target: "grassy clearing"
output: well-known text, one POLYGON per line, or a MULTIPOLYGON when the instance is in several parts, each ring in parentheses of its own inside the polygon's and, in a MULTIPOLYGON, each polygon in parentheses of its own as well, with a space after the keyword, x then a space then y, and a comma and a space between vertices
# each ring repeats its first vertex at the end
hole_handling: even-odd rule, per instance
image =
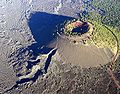
MULTIPOLYGON (((94 44, 99 47, 102 48, 110 48, 112 51, 113 52, 115 53, 117 49, 117 47, 116 42, 117 44, 115 36, 106 28, 104 26, 102 23, 99 23, 95 21, 92 21, 92 25, 93 24, 95 29, 94 30, 92 34, 92 36, 91 40, 88 40, 87 43, 90 44, 94 44)), ((118 39, 119 42, 120 40, 120 32, 115 29, 111 28, 112 27, 107 26, 116 36, 118 39)), ((120 43, 119 44, 120 46, 120 43)))

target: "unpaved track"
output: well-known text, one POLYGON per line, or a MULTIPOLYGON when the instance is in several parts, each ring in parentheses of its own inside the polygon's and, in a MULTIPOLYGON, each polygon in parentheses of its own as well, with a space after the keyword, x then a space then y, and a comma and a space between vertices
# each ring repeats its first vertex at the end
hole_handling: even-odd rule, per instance
MULTIPOLYGON (((8 89, 15 84, 18 79, 18 76, 20 76, 20 72, 23 76, 26 72, 25 71, 27 64, 26 62, 30 60, 28 59, 33 56, 29 53, 33 51, 29 50, 28 45, 32 45, 35 40, 28 25, 29 14, 33 11, 40 12, 46 12, 50 14, 64 15, 67 16, 78 18, 77 13, 78 13, 85 10, 83 6, 84 4, 82 0, 0 0, 0 78, 0 93, 8 89)), ((78 66, 77 68, 70 65, 64 65, 66 64, 61 65, 62 62, 58 62, 56 63, 52 63, 50 66, 49 70, 50 72, 45 76, 43 76, 30 86, 29 84, 24 85, 10 91, 5 94, 21 94, 19 93, 28 94, 57 94, 55 93, 61 94, 65 93, 66 94, 75 94, 75 92, 78 92, 78 94, 96 94, 95 91, 101 94, 106 94, 106 93, 103 88, 106 88, 107 83, 109 80, 105 74, 104 73, 105 71, 101 69, 95 70, 95 71, 91 69, 87 70, 81 70, 78 66), (103 74, 100 74, 102 70, 103 74), (97 77, 98 81, 95 80, 97 77), (100 80, 98 79, 101 78, 100 80), (91 82, 96 82, 94 83, 91 82), (95 86, 100 86, 98 87, 95 86)))

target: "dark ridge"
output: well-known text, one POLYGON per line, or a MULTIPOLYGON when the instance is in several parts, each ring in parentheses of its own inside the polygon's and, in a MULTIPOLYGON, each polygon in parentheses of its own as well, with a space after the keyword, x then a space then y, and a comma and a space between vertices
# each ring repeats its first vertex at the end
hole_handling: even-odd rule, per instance
POLYGON ((20 86, 18 85, 31 81, 35 82, 41 74, 42 76, 43 74, 44 73, 40 70, 38 70, 33 78, 26 78, 16 81, 16 84, 10 88, 6 90, 1 94, 3 94, 7 93, 7 92, 12 90, 18 87, 20 86))
POLYGON ((42 68, 41 70, 38 70, 35 74, 33 78, 25 78, 17 81, 16 83, 17 85, 25 83, 31 81, 35 82, 41 74, 42 76, 43 74, 42 70, 43 72, 42 68))
POLYGON ((23 75, 19 73, 20 74, 16 74, 17 77, 19 77, 23 75))
POLYGON ((52 51, 49 55, 45 63, 45 67, 42 69, 38 70, 35 74, 33 78, 28 78, 22 79, 16 82, 18 84, 20 84, 31 81, 35 82, 41 74, 42 75, 44 74, 42 73, 47 73, 47 70, 50 64, 52 56, 55 54, 57 49, 56 49, 52 51))
POLYGON ((51 52, 53 53, 50 53, 46 61, 44 69, 46 74, 48 69, 48 68, 50 64, 52 56, 56 53, 57 49, 56 49, 51 52))
POLYGON ((34 65, 35 65, 40 62, 40 59, 37 60, 33 62, 29 61, 28 60, 28 65, 26 67, 27 69, 31 69, 33 66, 34 65))
POLYGON ((7 92, 12 90, 13 89, 17 88, 18 86, 18 84, 15 84, 15 85, 1 93, 0 94, 6 94, 7 92))
POLYGON ((56 53, 57 49, 56 49, 52 51, 49 55, 45 63, 45 67, 42 69, 38 70, 35 74, 33 78, 24 78, 20 80, 16 81, 16 84, 14 86, 4 92, 7 92, 13 89, 18 87, 18 85, 31 81, 35 82, 38 78, 40 76, 44 74, 45 73, 47 73, 48 68, 50 64, 52 56, 56 53))
POLYGON ((42 69, 40 70, 38 70, 33 78, 30 79, 34 82, 38 79, 38 77, 44 74, 44 70, 42 69))

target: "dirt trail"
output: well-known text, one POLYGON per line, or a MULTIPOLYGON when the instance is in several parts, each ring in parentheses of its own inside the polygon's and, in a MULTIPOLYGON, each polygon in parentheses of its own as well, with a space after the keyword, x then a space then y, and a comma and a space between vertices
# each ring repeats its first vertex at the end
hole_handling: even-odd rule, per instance
POLYGON ((116 84, 117 88, 119 88, 120 89, 120 85, 119 84, 120 84, 120 81, 118 81, 114 74, 113 74, 112 70, 113 70, 113 67, 115 65, 116 60, 119 54, 119 42, 117 36, 107 26, 104 25, 105 28, 107 28, 112 33, 116 40, 116 47, 117 47, 117 50, 111 61, 112 60, 109 66, 109 68, 108 68, 108 73, 111 76, 111 78, 114 82, 116 84), (118 82, 119 82, 119 83, 118 82))

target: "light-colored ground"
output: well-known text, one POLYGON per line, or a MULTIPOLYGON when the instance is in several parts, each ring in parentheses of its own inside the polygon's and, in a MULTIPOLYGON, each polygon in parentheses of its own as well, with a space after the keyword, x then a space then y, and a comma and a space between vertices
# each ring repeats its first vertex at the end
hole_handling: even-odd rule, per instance
POLYGON ((6 65, 7 62, 0 61, 0 93, 1 94, 1 92, 2 92, 8 88, 12 87, 16 82, 17 78, 16 79, 16 75, 13 70, 12 67, 10 67, 7 63, 6 65))
POLYGON ((101 49, 100 49, 94 46, 85 46, 84 44, 80 43, 76 43, 72 42, 67 39, 59 38, 57 42, 58 52, 63 60, 68 63, 71 63, 75 65, 80 65, 82 67, 95 67, 97 66, 106 64, 111 61, 112 56, 113 54, 109 51, 111 50, 101 49))

